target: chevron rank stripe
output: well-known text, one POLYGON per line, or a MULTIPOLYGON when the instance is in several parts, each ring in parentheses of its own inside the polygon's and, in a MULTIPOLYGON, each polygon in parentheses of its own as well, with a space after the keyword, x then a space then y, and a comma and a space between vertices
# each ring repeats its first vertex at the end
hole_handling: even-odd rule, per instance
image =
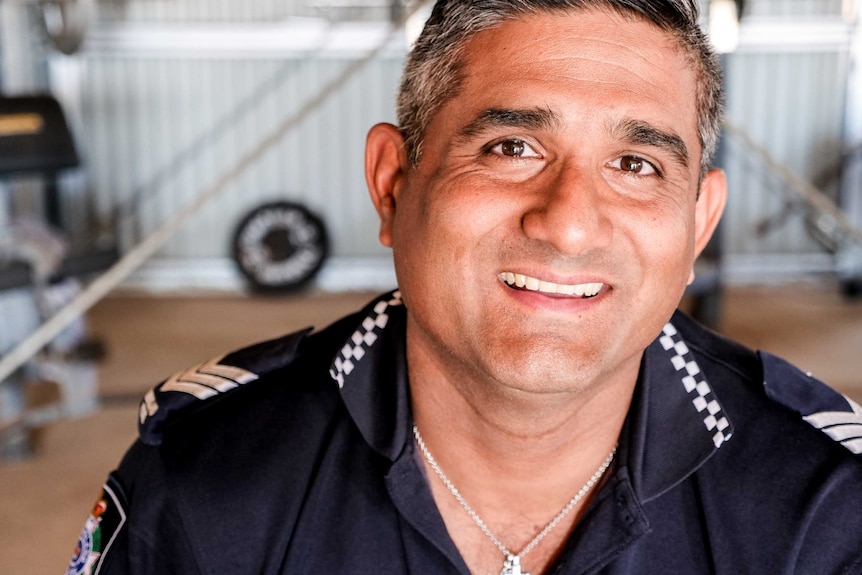
POLYGON ((845 396, 844 398, 851 409, 850 411, 832 411, 816 413, 804 417, 805 421, 825 433, 834 440, 840 443, 854 454, 862 454, 862 406, 845 396))
POLYGON ((158 411, 159 407, 154 390, 150 389, 146 394, 140 405, 139 412, 139 422, 142 424, 150 417, 158 411))
POLYGON ((203 400, 225 392, 258 379, 256 374, 238 367, 219 364, 224 355, 195 367, 181 372, 168 379, 161 387, 159 391, 164 392, 172 391, 190 394, 198 399, 203 400))

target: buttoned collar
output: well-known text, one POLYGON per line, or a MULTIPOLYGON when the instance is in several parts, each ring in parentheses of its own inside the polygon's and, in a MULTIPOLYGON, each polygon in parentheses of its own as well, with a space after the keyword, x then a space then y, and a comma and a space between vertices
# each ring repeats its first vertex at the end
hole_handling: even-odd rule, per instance
MULTIPOLYGON (((729 417, 677 326, 681 324, 688 326, 689 320, 675 315, 659 336, 644 352, 639 379, 618 448, 618 467, 626 467, 635 493, 642 502, 649 501, 675 486, 696 470, 731 438, 734 431, 729 417)), ((412 439, 411 432, 412 420, 405 354, 406 311, 396 290, 370 303, 362 312, 356 329, 343 345, 332 364, 330 374, 339 386, 346 407, 368 444, 376 451, 394 462, 412 439)))

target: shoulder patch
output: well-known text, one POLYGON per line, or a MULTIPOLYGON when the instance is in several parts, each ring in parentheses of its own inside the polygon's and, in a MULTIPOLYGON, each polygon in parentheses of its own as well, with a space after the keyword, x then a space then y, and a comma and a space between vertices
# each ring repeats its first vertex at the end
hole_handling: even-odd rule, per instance
POLYGON ((798 413, 809 424, 822 431, 831 438, 855 454, 862 454, 862 406, 811 376, 803 372, 786 361, 771 354, 760 351, 759 355, 763 365, 764 385, 768 398, 798 413))
POLYGON ((71 560, 67 569, 67 575, 98 575, 107 556, 113 544, 126 522, 127 515, 125 498, 121 488, 116 482, 109 478, 84 525, 71 560))
POLYGON ((300 344, 313 328, 308 328, 280 338, 260 343, 213 359, 175 374, 149 391, 142 400, 139 411, 139 432, 141 441, 148 445, 161 445, 164 424, 210 399, 228 393, 256 380, 266 374, 288 365, 296 358, 300 344))

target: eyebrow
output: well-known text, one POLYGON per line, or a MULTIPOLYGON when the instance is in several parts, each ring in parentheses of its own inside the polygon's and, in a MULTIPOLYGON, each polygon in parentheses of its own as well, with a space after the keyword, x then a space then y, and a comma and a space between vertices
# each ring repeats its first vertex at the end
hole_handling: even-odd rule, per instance
POLYGON ((539 129, 550 129, 559 125, 559 118, 552 110, 538 108, 524 109, 504 109, 492 108, 482 112, 472 121, 459 130, 459 138, 468 139, 487 131, 502 127, 528 129, 534 130, 539 129))
POLYGON ((627 119, 613 125, 611 132, 613 136, 636 145, 644 145, 659 148, 671 154, 675 160, 684 168, 688 168, 688 149, 682 138, 674 133, 663 130, 641 121, 632 119, 627 119))

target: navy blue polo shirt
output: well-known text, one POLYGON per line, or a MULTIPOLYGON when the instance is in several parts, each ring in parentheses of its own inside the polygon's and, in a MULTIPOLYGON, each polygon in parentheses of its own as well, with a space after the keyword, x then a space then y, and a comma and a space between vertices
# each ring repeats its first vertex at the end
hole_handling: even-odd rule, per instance
MULTIPOLYGON (((95 514, 87 522, 70 573, 88 561, 102 573, 304 574, 308 573, 469 574, 436 507, 414 443, 404 344, 406 313, 397 293, 383 296, 362 311, 314 334, 303 332, 241 350, 178 374, 150 391, 141 407, 141 436, 108 481, 95 514)), ((757 354, 710 332, 678 313, 643 355, 640 374, 612 471, 569 538, 551 573, 566 574, 791 574, 862 573, 862 463, 859 459, 862 409, 774 356, 757 354)))

